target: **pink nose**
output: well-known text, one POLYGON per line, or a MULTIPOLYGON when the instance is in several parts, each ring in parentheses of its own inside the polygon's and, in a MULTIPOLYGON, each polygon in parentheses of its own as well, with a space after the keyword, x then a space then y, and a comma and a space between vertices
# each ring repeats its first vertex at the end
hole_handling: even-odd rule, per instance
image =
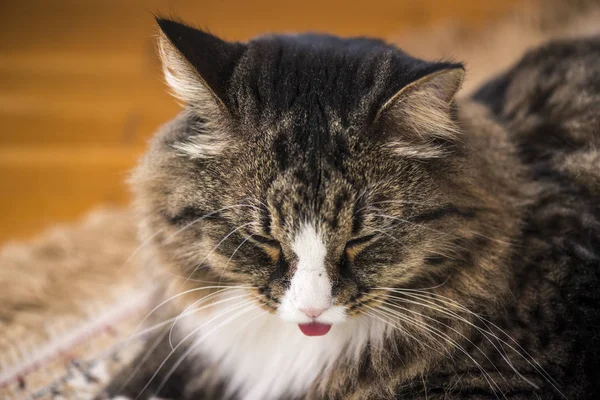
POLYGON ((310 308, 306 309, 298 309, 305 314, 309 317, 312 318, 316 318, 320 316, 321 314, 327 310, 326 308, 320 309, 315 309, 310 308))

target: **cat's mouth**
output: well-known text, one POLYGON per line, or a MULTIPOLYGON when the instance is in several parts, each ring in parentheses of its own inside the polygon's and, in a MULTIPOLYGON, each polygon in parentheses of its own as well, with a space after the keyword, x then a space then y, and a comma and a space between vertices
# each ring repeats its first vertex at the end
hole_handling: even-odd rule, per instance
POLYGON ((298 324, 298 326, 304 335, 308 336, 323 336, 327 334, 331 328, 331 324, 328 324, 316 322, 312 322, 310 323, 298 324))

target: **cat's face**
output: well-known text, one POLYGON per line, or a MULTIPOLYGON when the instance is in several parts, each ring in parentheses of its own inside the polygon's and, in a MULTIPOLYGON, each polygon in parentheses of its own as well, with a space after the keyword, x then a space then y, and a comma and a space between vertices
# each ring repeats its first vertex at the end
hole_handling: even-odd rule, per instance
POLYGON ((379 288, 430 284, 444 279, 443 259, 454 247, 455 235, 473 211, 461 206, 461 190, 453 186, 452 174, 458 174, 454 123, 451 116, 451 99, 461 83, 462 71, 459 65, 424 63, 378 41, 362 39, 344 40, 327 36, 267 37, 245 44, 229 44, 204 33, 167 21, 158 21, 164 33, 161 42, 167 78, 176 94, 191 105, 158 136, 136 175, 135 184, 149 234, 162 232, 155 237, 157 254, 177 267, 175 274, 188 279, 251 286, 257 302, 282 319, 300 324, 325 324, 306 333, 322 335, 324 327, 377 307, 379 288))

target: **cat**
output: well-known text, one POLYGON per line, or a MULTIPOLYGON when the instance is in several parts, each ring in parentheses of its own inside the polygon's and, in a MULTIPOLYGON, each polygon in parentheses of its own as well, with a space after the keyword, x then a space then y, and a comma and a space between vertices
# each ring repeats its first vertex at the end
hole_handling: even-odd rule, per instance
POLYGON ((229 42, 179 22, 158 18, 160 51, 166 80, 175 96, 187 107, 159 131, 132 177, 149 274, 157 286, 154 333, 145 350, 106 387, 100 397, 198 399, 600 399, 600 168, 600 38, 590 38, 551 43, 529 53, 515 67, 482 87, 472 98, 457 98, 466 69, 459 62, 419 60, 380 40, 312 34, 262 36, 245 43, 229 42))

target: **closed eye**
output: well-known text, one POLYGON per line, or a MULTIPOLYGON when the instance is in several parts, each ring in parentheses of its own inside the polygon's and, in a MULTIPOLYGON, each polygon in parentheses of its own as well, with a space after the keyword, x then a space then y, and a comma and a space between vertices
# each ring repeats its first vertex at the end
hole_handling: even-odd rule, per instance
POLYGON ((346 244, 346 248, 358 246, 366 244, 370 242, 374 239, 376 235, 374 234, 369 234, 371 235, 367 235, 349 240, 346 244))
POLYGON ((260 244, 265 251, 272 259, 275 262, 279 261, 282 251, 280 243, 276 240, 272 238, 256 234, 251 236, 254 241, 260 244))
POLYGON ((278 241, 274 239, 269 237, 256 234, 254 234, 253 236, 252 234, 252 239, 261 244, 262 244, 274 247, 280 247, 280 245, 278 241))
POLYGON ((376 234, 367 235, 349 240, 346 244, 345 249, 345 253, 350 261, 353 261, 358 254, 365 248, 376 238, 376 234))

